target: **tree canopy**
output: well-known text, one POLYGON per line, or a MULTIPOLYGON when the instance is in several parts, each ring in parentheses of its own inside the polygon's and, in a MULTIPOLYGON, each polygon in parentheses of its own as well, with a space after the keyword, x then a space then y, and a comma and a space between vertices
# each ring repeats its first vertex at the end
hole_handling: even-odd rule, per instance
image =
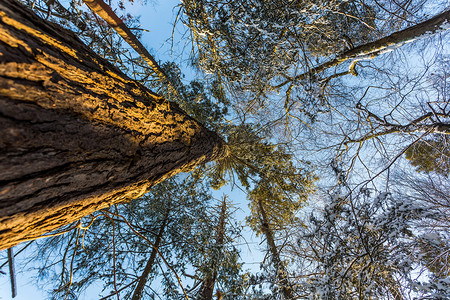
POLYGON ((133 52, 127 42, 152 44, 139 26, 139 17, 126 12, 135 2, 110 1, 101 5, 111 10, 136 39, 132 41, 113 30, 102 11, 97 15, 80 1, 23 1, 39 16, 62 25, 77 34, 86 45, 135 80, 171 101, 208 129, 219 135, 226 144, 222 157, 157 184, 145 195, 127 203, 100 210, 31 244, 30 264, 37 270, 40 282, 54 299, 88 299, 94 285, 101 286, 100 299, 114 299, 443 299, 450 297, 449 267, 450 239, 448 230, 450 217, 449 155, 450 109, 448 90, 449 43, 448 34, 450 13, 444 1, 412 0, 355 1, 237 0, 183 0, 173 10, 174 29, 171 42, 188 45, 182 52, 172 54, 182 60, 158 61, 158 51, 133 52), (258 269, 246 263, 254 253, 261 253, 258 269), (150 52, 155 66, 149 67, 144 56, 150 52))

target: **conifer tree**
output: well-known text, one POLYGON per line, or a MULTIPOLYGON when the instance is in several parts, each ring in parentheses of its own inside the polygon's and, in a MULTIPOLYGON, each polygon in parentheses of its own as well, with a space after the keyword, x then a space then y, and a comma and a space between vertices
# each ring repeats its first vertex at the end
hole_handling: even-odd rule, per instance
POLYGON ((109 205, 141 196, 153 185, 182 170, 186 170, 221 155, 223 142, 219 137, 185 114, 176 104, 170 103, 128 77, 91 51, 71 32, 39 18, 31 11, 13 0, 7 0, 0 3, 1 41, 3 45, 0 50, 1 112, 0 140, 1 154, 0 164, 1 196, 0 216, 1 248, 6 248, 25 240, 32 239, 109 205))

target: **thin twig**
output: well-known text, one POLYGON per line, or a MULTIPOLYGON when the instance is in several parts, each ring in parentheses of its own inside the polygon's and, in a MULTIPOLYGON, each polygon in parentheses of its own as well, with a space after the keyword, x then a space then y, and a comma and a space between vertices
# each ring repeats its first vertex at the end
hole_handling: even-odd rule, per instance
POLYGON ((75 248, 72 257, 70 267, 70 277, 67 289, 67 294, 66 292, 65 300, 67 300, 68 296, 70 293, 70 288, 72 284, 73 280, 73 266, 74 258, 75 258, 78 245, 80 230, 81 229, 77 229, 77 234, 75 248))

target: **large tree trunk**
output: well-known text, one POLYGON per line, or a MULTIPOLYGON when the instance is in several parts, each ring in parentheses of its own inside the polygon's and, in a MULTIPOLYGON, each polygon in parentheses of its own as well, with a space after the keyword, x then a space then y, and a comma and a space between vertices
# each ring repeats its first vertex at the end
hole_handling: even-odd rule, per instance
POLYGON ((131 80, 103 59, 93 53, 72 33, 41 19, 22 5, 12 0, 1 0, 0 5, 0 249, 8 248, 22 241, 34 238, 112 204, 142 196, 153 185, 181 171, 188 170, 199 164, 223 155, 224 144, 219 137, 188 116, 175 105, 154 94, 143 86, 131 80))

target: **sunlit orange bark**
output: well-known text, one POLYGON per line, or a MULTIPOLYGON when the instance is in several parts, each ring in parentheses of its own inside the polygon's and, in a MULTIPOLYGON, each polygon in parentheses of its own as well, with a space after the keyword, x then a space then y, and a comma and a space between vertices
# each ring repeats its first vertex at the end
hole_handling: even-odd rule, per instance
POLYGON ((39 18, 35 14, 13 0, 1 0, 0 5, 0 249, 7 248, 22 241, 34 238, 112 204, 141 196, 153 185, 181 171, 191 169, 196 165, 221 156, 223 152, 223 143, 219 137, 188 116, 174 104, 166 101, 127 77, 80 42, 74 34, 39 18))

